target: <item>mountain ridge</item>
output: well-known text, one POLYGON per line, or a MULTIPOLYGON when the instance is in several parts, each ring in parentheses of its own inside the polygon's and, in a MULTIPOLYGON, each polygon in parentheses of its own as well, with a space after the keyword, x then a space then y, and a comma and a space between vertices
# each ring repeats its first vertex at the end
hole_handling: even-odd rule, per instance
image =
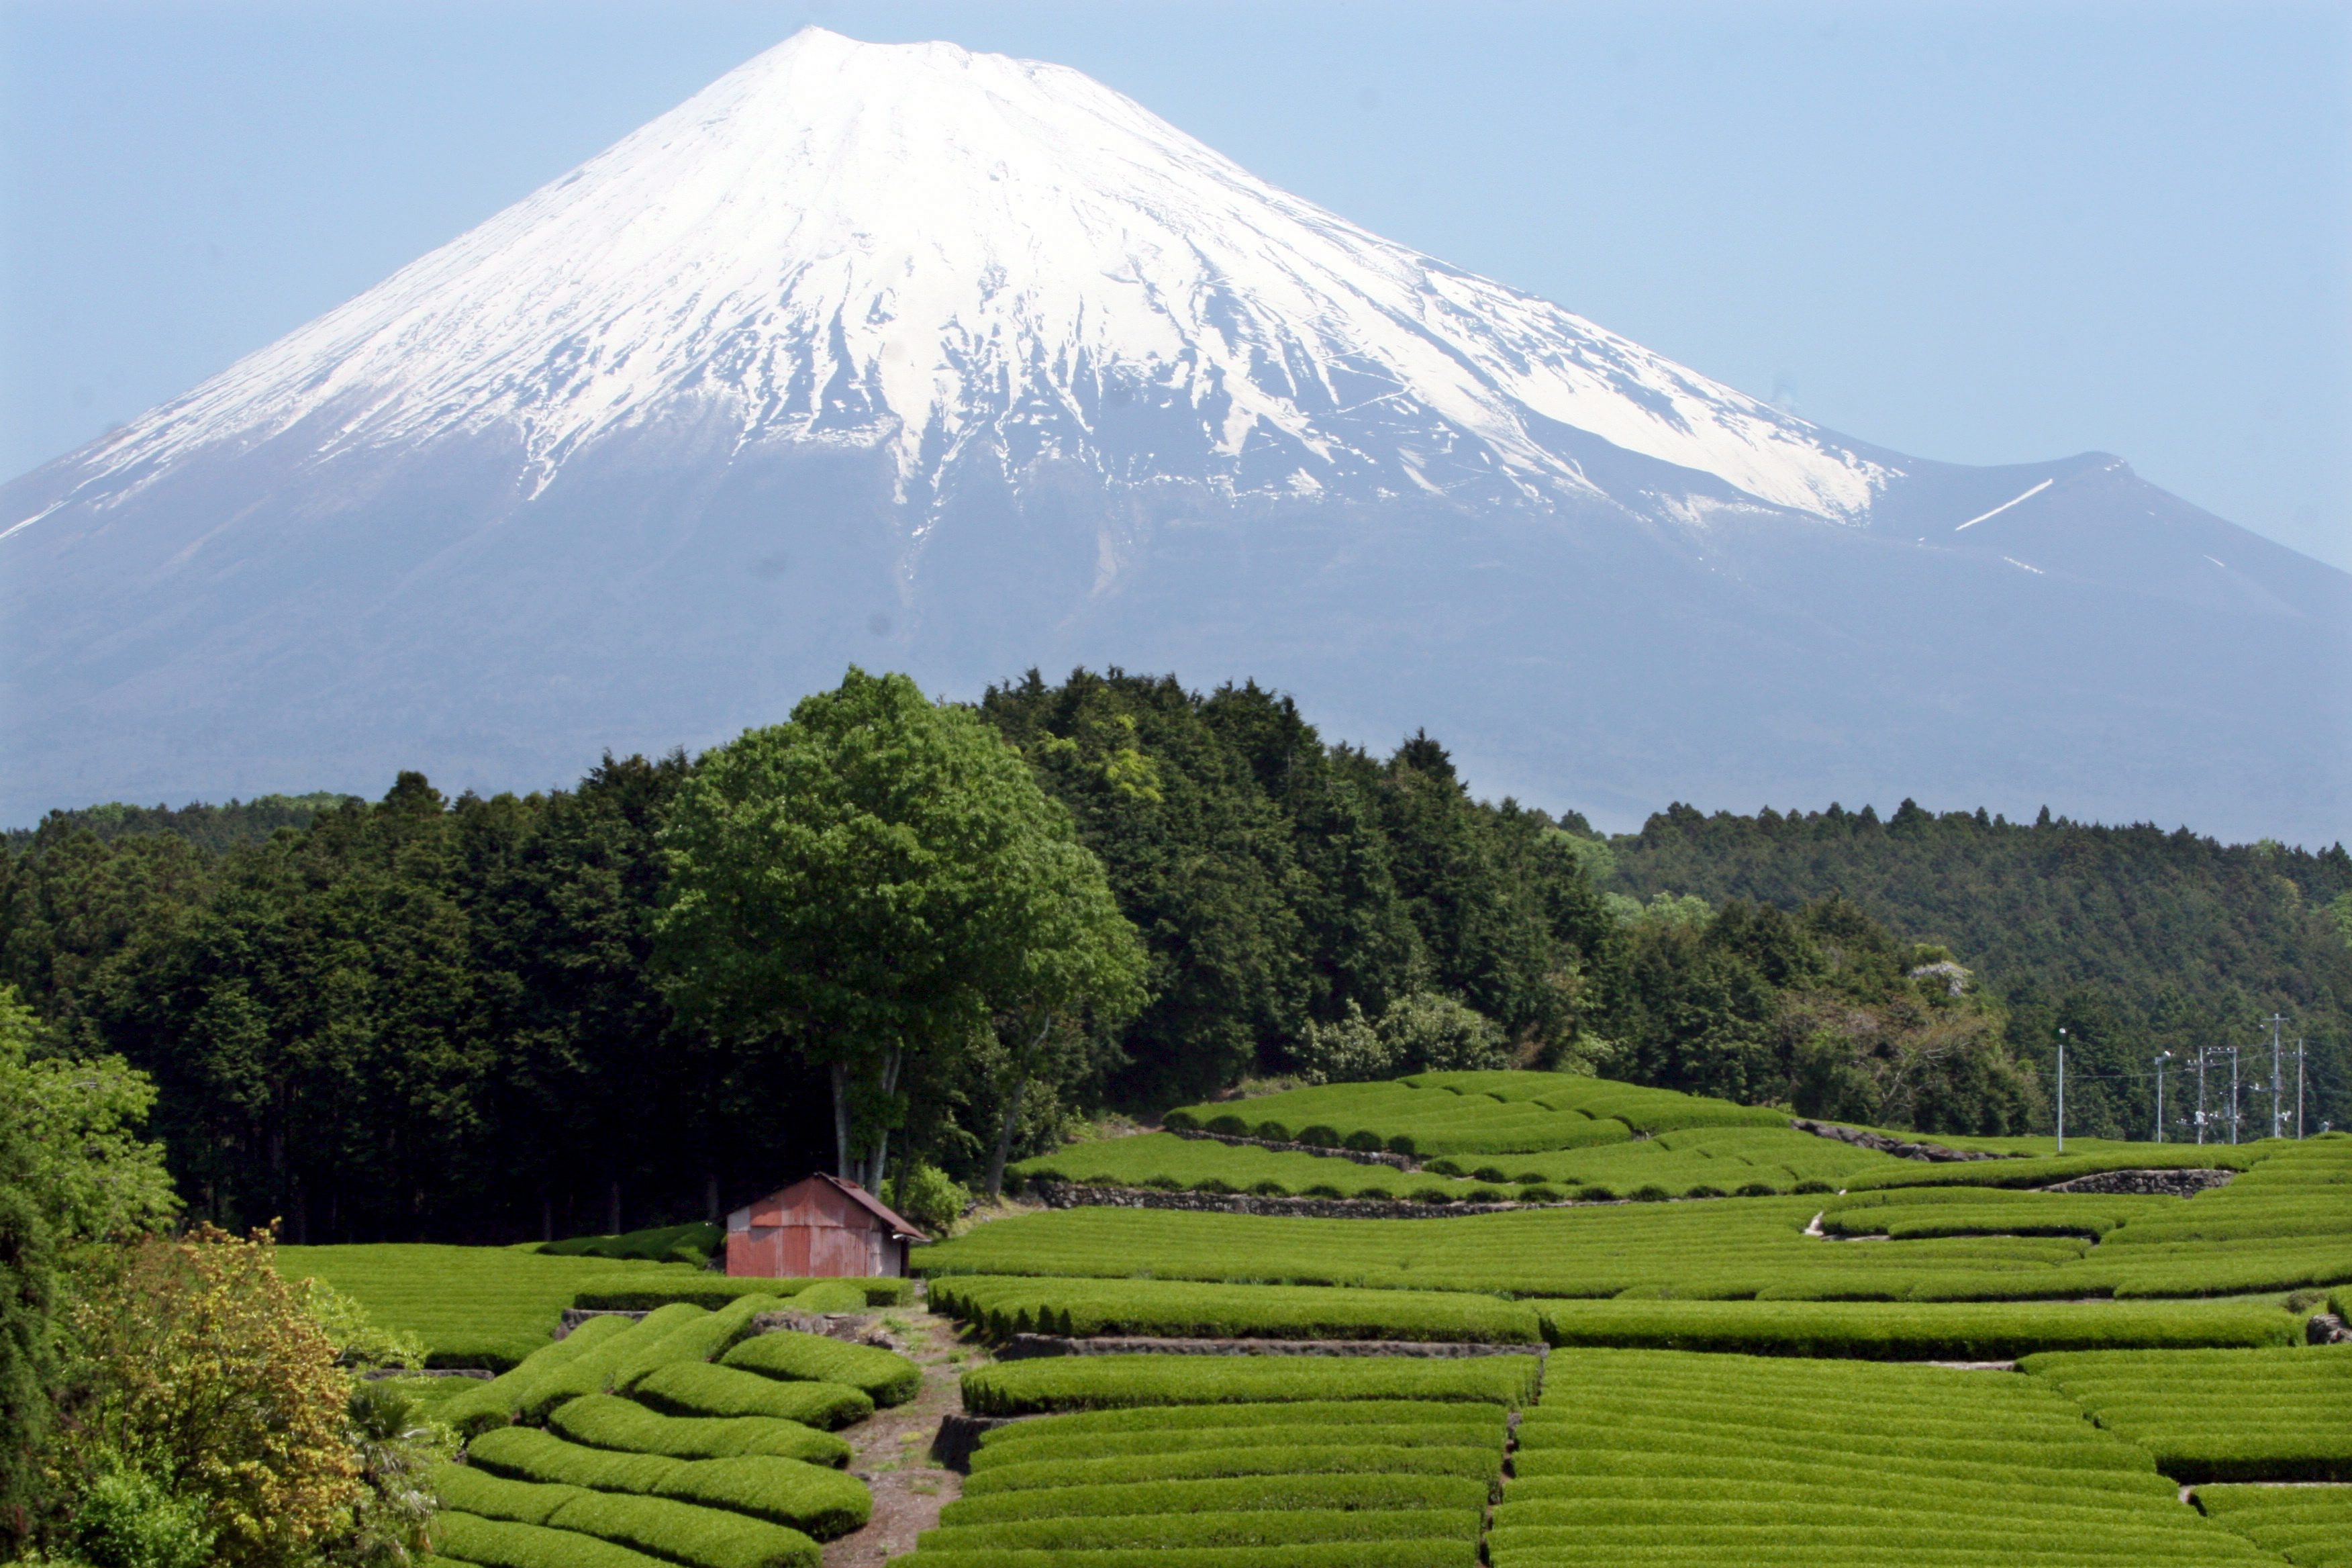
POLYGON ((22 816, 78 799, 356 785, 413 764, 488 787, 564 778, 607 745, 659 752, 773 719, 853 659, 898 665, 958 696, 1029 668, 1112 665, 1280 683, 1373 745, 1421 721, 1444 725, 1482 785, 1633 821, 1669 797, 1730 805, 1926 795, 2093 816, 2193 819, 2215 831, 2341 837, 2352 791, 2352 737, 2323 695, 2351 664, 2352 580, 2166 495, 2103 454, 1982 470, 1907 458, 1801 422, 1549 304, 1386 241, 1263 182, 1078 72, 939 45, 872 46, 804 31, 467 234, 107 439, 0 489, 0 707, 21 742, 0 765, 0 805, 22 816), (2262 779, 2222 764, 2285 733, 2288 755, 2262 779))

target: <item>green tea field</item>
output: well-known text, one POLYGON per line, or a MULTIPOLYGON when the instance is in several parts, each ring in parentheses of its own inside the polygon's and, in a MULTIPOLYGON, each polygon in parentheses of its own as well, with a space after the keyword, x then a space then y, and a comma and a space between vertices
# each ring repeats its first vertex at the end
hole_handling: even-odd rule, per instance
POLYGON ((1087 1205, 1013 1214, 916 1253, 924 1284, 731 1280, 683 1265, 499 1248, 287 1248, 287 1255, 451 1355, 494 1347, 509 1371, 439 1394, 434 1413, 466 1437, 462 1459, 435 1475, 441 1560, 491 1568, 777 1568, 905 1562, 914 1568, 1539 1568, 1607 1564, 1653 1568, 2096 1568, 2352 1564, 2352 1342, 2327 1342, 2352 1289, 2352 1136, 2197 1148, 2014 1142, 1982 1160, 1917 1159, 1765 1122, 1745 1108, 1542 1074, 1472 1074, 1294 1092, 1192 1117, 1196 1128, 1078 1146, 1027 1163, 1031 1176, 1175 1197, 1199 1207, 1087 1205), (1450 1184, 1414 1217, 1331 1218, 1219 1211, 1218 1193, 1309 1192, 1327 1176, 1400 1192, 1450 1184), (772 1326, 790 1300, 869 1307, 912 1355, 772 1326), (1610 1159, 1656 1176, 1642 1198, 1579 1178, 1610 1159), (1501 1212, 1447 1212, 1469 1190, 1549 1189, 1501 1212), (625 1306, 646 1315, 597 1317, 552 1342, 553 1318, 572 1305, 625 1306), (1225 1139, 1378 1150, 1417 1169, 1225 1139))

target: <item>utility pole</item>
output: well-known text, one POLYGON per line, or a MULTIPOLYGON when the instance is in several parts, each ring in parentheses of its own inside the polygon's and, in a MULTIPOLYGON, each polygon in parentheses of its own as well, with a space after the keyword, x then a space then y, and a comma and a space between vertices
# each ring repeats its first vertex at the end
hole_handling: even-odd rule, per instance
POLYGON ((2240 1047, 2227 1047, 2231 1062, 2231 1092, 2229 1116, 2231 1142, 2234 1147, 2239 1142, 2240 1101, 2240 1047))
POLYGON ((2164 1067, 2173 1055, 2166 1050, 2155 1056, 2153 1059, 2156 1070, 2156 1094, 2155 1141, 2161 1145, 2164 1140, 2164 1067))
POLYGON ((2056 1152, 2061 1155, 2064 1153, 2065 1100, 2065 1050, 2067 1029, 2062 1026, 2057 1028, 2058 1038, 2056 1080, 2056 1152))
POLYGON ((2210 1047, 2199 1047, 2195 1058, 2197 1083, 2196 1142, 2200 1147, 2206 1141, 2207 1109, 2206 1068, 2210 1051, 2210 1047))
POLYGON ((2281 1029, 2283 1016, 2274 1013, 2270 1020, 2273 1049, 2273 1071, 2271 1082, 2273 1105, 2269 1137, 2281 1137, 2284 1120, 2283 1094, 2283 1067, 2281 1029))
POLYGON ((2297 1097, 2295 1115, 2295 1136, 2298 1141, 2305 1137, 2305 1042, 2298 1037, 2296 1052, 2297 1072, 2297 1097))

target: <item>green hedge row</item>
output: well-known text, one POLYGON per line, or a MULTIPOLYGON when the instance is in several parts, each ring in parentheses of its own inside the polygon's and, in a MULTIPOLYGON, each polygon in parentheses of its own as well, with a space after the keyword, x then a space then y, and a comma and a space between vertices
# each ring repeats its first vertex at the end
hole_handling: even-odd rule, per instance
POLYGON ((1100 1484, 960 1498, 941 1510, 942 1525, 983 1524, 1068 1517, 1118 1517, 1200 1512, 1317 1510, 1483 1510, 1489 1498, 1489 1479, 1441 1476, 1338 1474, 1325 1473, 1100 1484))
POLYGON ((1073 1552, 1058 1549, 978 1549, 963 1551, 928 1547, 893 1561, 892 1568, 1475 1568, 1478 1562, 1475 1542, 1450 1541, 1355 1542, 1266 1547, 1144 1548, 1073 1552))
POLYGON ((745 1294, 796 1297, 818 1284, 843 1285, 862 1294, 866 1306, 877 1309, 908 1305, 913 1300, 913 1280, 898 1278, 866 1278, 844 1279, 728 1278, 704 1274, 672 1276, 582 1289, 574 1293, 570 1305, 583 1310, 647 1311, 675 1302, 686 1302, 715 1310, 745 1294))
POLYGON ((1184 1405, 1142 1405, 1078 1411, 998 1426, 981 1436, 982 1449, 1057 1439, 1075 1435, 1117 1436, 1202 1429, 1236 1432, 1259 1428, 1348 1424, 1449 1426, 1480 1431, 1501 1430, 1503 1412, 1492 1405, 1400 1399, 1310 1400, 1267 1403, 1184 1405))
POLYGON ((2090 1153, 2037 1158, 2018 1158, 1935 1163, 1898 1161, 1852 1180, 1850 1189, 1955 1186, 2034 1188, 2114 1171, 2142 1169, 2250 1169, 2268 1152, 2250 1146, 2148 1144, 2090 1153))
POLYGON ((2306 1346, 2289 1349, 2053 1353, 2025 1357, 2020 1368, 2074 1399, 2095 1421, 2148 1450, 2165 1473, 2183 1482, 2282 1481, 2352 1482, 2352 1346, 2306 1346))
POLYGON ((1340 1447, 1351 1442, 1376 1447, 1489 1447, 1499 1467, 1507 1433, 1499 1419, 1481 1434, 1458 1423, 1398 1424, 1350 1422, 1234 1430, 1197 1427, 1118 1434, 1079 1432, 1016 1443, 982 1446, 971 1458, 971 1473, 977 1474, 1012 1465, 1092 1458, 1137 1457, 1248 1446, 1340 1447))
POLYGON ((867 1395, 877 1406, 902 1405, 919 1393, 922 1380, 921 1368, 905 1357, 883 1349, 784 1330, 745 1340, 719 1357, 720 1364, 782 1380, 825 1383, 856 1388, 867 1395))
POLYGON ((976 1470, 963 1482, 964 1496, 981 1496, 1001 1491, 1256 1475, 1337 1473, 1491 1477, 1499 1469, 1499 1451, 1486 1447, 1391 1447, 1351 1441, 1339 1444, 1241 1446, 1198 1449, 1171 1454, 1035 1460, 976 1470))
POLYGON ((778 1306, 773 1296, 751 1295, 738 1299, 714 1312, 687 1302, 671 1303, 651 1312, 627 1331, 604 1339, 594 1350, 564 1362, 526 1387, 519 1409, 524 1420, 541 1420, 560 1404, 585 1394, 616 1390, 626 1392, 654 1369, 680 1363, 699 1363, 750 1332, 752 1315, 778 1306))
MULTIPOLYGON (((776 1456, 691 1460, 588 1447, 531 1427, 508 1427, 483 1435, 468 1447, 468 1464, 513 1480, 663 1499, 729 1510, 793 1527, 819 1539, 829 1539, 862 1526, 871 1512, 871 1497, 861 1481, 831 1468, 776 1456)), ((530 1522, 567 1522, 560 1518, 530 1522)))
POLYGON ((2289 1345, 2301 1342, 2304 1317, 2272 1306, 2223 1302, 2008 1302, 1884 1303, 1731 1300, 1608 1300, 1534 1301, 1546 1341, 1555 1346, 1599 1346, 1882 1360, 2008 1360, 2040 1351, 2128 1348, 2289 1345))
POLYGON ((631 1391, 638 1400, 665 1414, 692 1416, 767 1416, 833 1431, 870 1416, 875 1407, 872 1399, 858 1389, 827 1383, 780 1381, 736 1368, 695 1363, 677 1363, 658 1367, 637 1381, 631 1391))
MULTIPOLYGON (((430 1530, 437 1563, 466 1563, 483 1568, 667 1568, 662 1559, 571 1531, 490 1519, 457 1510, 445 1510, 435 1516, 430 1530)), ((803 1560, 813 1564, 820 1560, 814 1557, 803 1560)))
POLYGON ((589 1394, 558 1406, 550 1415, 549 1427, 570 1440, 600 1448, 693 1459, 772 1455, 838 1468, 845 1467, 853 1450, 845 1440, 795 1421, 767 1417, 709 1417, 665 1415, 631 1399, 607 1394, 589 1394))
POLYGON ((1568 1349, 1554 1352, 1543 1402, 1520 1418, 1512 1479, 1487 1539, 1493 1568, 1639 1564, 1693 1568, 1904 1563, 1908 1568, 1970 1568, 1988 1563, 2053 1568, 2218 1568, 2264 1561, 2257 1552, 2180 1507, 2146 1454, 2090 1425, 2054 1388, 2032 1377, 1848 1361, 1764 1360, 1739 1354, 1568 1349))
POLYGON ((1132 1334, 1185 1337, 1373 1339, 1534 1344, 1542 1339, 1537 1314, 1527 1306, 1487 1296, 1443 1292, 1209 1284, 1152 1279, 1042 1279, 1022 1277, 950 1276, 936 1280, 930 1291, 931 1310, 963 1319, 999 1339, 1024 1331, 1089 1337, 1132 1334))
POLYGON ((1543 1363, 1534 1356, 1496 1355, 1446 1359, 1250 1356, 1112 1355, 1043 1359, 982 1366, 962 1375, 964 1406, 976 1415, 993 1415, 1150 1405, 1255 1403, 1297 1400, 1405 1399, 1468 1402, 1516 1407, 1532 1399, 1540 1384, 1543 1363))
POLYGON ((703 1221, 691 1224, 645 1229, 615 1235, 581 1237, 541 1244, 536 1250, 543 1255, 600 1258, 628 1260, 679 1262, 702 1266, 725 1247, 725 1232, 721 1226, 703 1221))
POLYGON ((1322 1510, 1281 1511, 1263 1510, 1100 1517, 1076 1516, 996 1524, 949 1526, 923 1531, 918 1545, 926 1551, 962 1552, 992 1549, 1027 1549, 1068 1552, 1127 1548, 1274 1547, 1335 1542, 1454 1541, 1467 1543, 1474 1553, 1484 1525, 1483 1508, 1447 1510, 1322 1510))
POLYGON ((606 1342, 631 1331, 637 1325, 624 1318, 592 1318, 565 1338, 534 1352, 515 1367, 485 1383, 455 1394, 440 1404, 437 1417, 465 1436, 511 1421, 535 1386, 572 1363, 599 1351, 606 1342))
POLYGON ((2266 1551, 2278 1553, 2302 1568, 2352 1568, 2352 1489, 2240 1485, 2209 1485, 2197 1488, 2194 1501, 2209 1517, 2266 1551))

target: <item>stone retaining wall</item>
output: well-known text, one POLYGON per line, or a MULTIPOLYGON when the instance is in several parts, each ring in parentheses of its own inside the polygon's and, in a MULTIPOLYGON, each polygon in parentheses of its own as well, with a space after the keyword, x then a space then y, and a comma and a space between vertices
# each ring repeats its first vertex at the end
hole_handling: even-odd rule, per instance
POLYGON ((1275 1141, 1190 1129, 1165 1129, 1181 1138, 1217 1142, 1234 1146, 1255 1147, 1278 1152, 1292 1152, 1342 1159, 1360 1164, 1388 1166, 1406 1173, 1421 1170, 1421 1163, 1416 1158, 1385 1151, 1369 1151, 1292 1142, 1275 1141))
POLYGON ((2175 1195, 2189 1196, 2230 1184, 2237 1173, 2224 1169, 2191 1168, 2158 1168, 2105 1172, 2055 1184, 2037 1190, 2063 1194, 2175 1195))
POLYGON ((1790 1126, 1797 1131, 1907 1159, 1936 1163, 1969 1162, 2013 1157, 1980 1151, 1964 1151, 1921 1141, 1910 1141, 1799 1116, 1791 1119, 1790 1126))
POLYGON ((1251 1194, 1213 1194, 1187 1191, 1096 1186, 1032 1179, 1026 1190, 1049 1207, 1112 1206, 1299 1217, 1364 1218, 1431 1218, 1568 1205, 1504 1203, 1441 1205, 1392 1200, 1285 1197, 1251 1194))

